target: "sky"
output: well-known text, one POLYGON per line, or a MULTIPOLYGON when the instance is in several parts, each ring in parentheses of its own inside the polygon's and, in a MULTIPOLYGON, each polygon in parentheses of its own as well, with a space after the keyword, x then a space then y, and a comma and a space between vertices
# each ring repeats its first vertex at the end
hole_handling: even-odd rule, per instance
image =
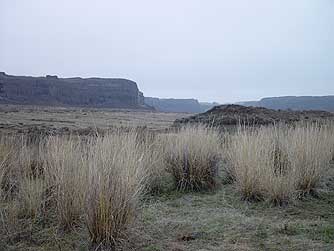
POLYGON ((12 75, 43 76, 49 74, 65 77, 118 77, 131 79, 136 82, 145 96, 181 98, 196 98, 202 101, 216 101, 221 103, 252 100, 270 96, 301 95, 334 95, 334 0, 189 0, 121 0, 0 0, 0 70, 12 75))

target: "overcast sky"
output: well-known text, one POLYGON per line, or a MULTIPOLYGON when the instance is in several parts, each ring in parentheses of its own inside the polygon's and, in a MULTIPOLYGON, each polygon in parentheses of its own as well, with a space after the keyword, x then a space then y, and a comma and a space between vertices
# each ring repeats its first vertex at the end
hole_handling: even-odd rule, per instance
POLYGON ((79 76, 116 77, 128 78, 135 81, 146 96, 185 98, 193 97, 203 101, 233 102, 243 100, 252 100, 267 96, 296 95, 319 95, 334 94, 334 0, 163 0, 5 0, 0 0, 0 70, 13 75, 30 75, 35 76, 54 74, 63 77, 79 76))

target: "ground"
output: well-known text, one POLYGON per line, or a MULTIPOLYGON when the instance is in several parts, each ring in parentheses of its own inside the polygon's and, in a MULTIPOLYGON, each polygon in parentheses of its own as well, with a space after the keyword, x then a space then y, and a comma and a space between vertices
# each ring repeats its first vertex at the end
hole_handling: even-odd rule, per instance
POLYGON ((233 185, 224 183, 218 191, 211 193, 193 193, 187 194, 174 192, 152 197, 145 202, 141 216, 138 222, 139 227, 135 242, 135 250, 180 250, 252 250, 279 251, 317 250, 330 251, 334 250, 334 171, 332 167, 317 196, 309 196, 290 205, 282 207, 278 207, 266 202, 247 202, 242 200, 233 185))
POLYGON ((187 113, 169 113, 157 112, 146 110, 107 109, 75 108, 45 107, 13 106, 14 105, 0 105, 0 131, 16 131, 23 132, 28 129, 33 127, 43 129, 56 129, 67 128, 70 130, 80 130, 91 128, 107 129, 113 127, 129 127, 144 126, 154 130, 162 130, 167 128, 175 121, 173 120, 191 115, 187 113))
MULTIPOLYGON (((176 251, 197 250, 233 250, 244 251, 248 250, 295 251, 319 250, 328 251, 334 250, 334 163, 331 168, 316 196, 309 196, 286 206, 278 207, 266 202, 249 202, 242 200, 233 184, 228 184, 222 177, 221 185, 217 191, 206 193, 180 193, 169 189, 168 184, 162 193, 154 195, 145 195, 138 216, 133 225, 129 230, 129 239, 121 244, 123 250, 140 250, 145 251, 172 250, 176 251)), ((167 128, 175 119, 188 114, 173 114, 142 111, 100 110, 48 108, 41 108, 37 110, 30 108, 4 107, 0 113, 0 123, 5 131, 33 126, 58 127, 66 126, 80 128, 94 125, 106 128, 111 125, 140 125, 159 130, 167 128)), ((5 229, 0 238, 0 250, 29 250, 33 251, 52 250, 66 251, 73 250, 89 250, 88 234, 81 227, 70 233, 62 232, 57 228, 52 219, 48 222, 32 222, 28 219, 19 219, 11 225, 11 229, 5 229)), ((4 218, 0 214, 0 224, 4 218)), ((0 205, 3 208, 9 205, 0 205)))
MULTIPOLYGON (((319 191, 318 196, 309 196, 290 205, 282 207, 274 206, 266 202, 247 202, 242 200, 232 184, 223 184, 217 191, 208 193, 181 193, 173 191, 166 191, 158 195, 148 195, 144 197, 140 213, 133 226, 129 231, 129 240, 123 242, 121 250, 137 250, 148 251, 171 250, 175 251, 198 250, 216 250, 255 251, 259 250, 268 251, 302 251, 315 250, 330 251, 334 250, 334 173, 332 169, 330 174, 319 191)), ((89 250, 88 234, 84 230, 79 228, 71 233, 63 233, 54 226, 40 228, 45 223, 39 222, 31 223, 24 219, 19 222, 21 231, 0 241, 0 250, 32 250, 36 251, 49 250, 89 250), (27 225, 23 232, 22 227, 23 223, 27 225)))

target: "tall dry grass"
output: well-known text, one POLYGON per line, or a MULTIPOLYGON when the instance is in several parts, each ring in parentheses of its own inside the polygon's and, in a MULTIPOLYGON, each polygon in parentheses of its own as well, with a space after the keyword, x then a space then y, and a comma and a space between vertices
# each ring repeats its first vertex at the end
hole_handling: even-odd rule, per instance
POLYGON ((286 151, 296 182, 297 189, 303 194, 313 192, 318 187, 322 177, 326 174, 332 156, 331 155, 331 127, 323 126, 316 124, 308 124, 301 126, 288 130, 285 140, 286 147, 286 151))
POLYGON ((87 215, 86 224, 89 231, 92 243, 114 245, 117 240, 123 238, 126 230, 133 220, 137 213, 138 206, 140 195, 144 191, 146 179, 145 166, 145 153, 141 151, 141 147, 136 138, 137 135, 133 132, 125 134, 116 133, 102 138, 98 138, 93 143, 88 156, 89 176, 85 210, 87 215))
MULTIPOLYGON (((134 131, 123 133, 119 131, 108 135, 89 138, 51 136, 39 141, 38 144, 28 145, 26 140, 19 140, 14 144, 18 155, 14 162, 11 158, 13 166, 8 176, 7 165, 7 156, 10 151, 1 144, 3 150, 0 155, 3 164, 1 168, 1 181, 5 180, 11 186, 15 187, 15 192, 3 215, 11 215, 12 220, 5 221, 9 224, 16 218, 28 217, 34 219, 45 217, 49 220, 54 219, 56 224, 63 229, 69 230, 78 225, 85 225, 90 233, 91 241, 96 244, 103 243, 111 246, 124 237, 127 229, 137 214, 139 200, 142 194, 149 188, 156 186, 155 175, 159 173, 155 169, 161 160, 161 154, 154 139, 134 131), (12 213, 8 212, 9 207, 12 213)), ((1 192, 9 193, 1 187, 1 192)))
POLYGON ((229 168, 228 172, 232 177, 244 198, 258 200, 266 198, 278 203, 290 200, 294 194, 294 181, 290 174, 290 170, 288 165, 289 161, 284 151, 284 147, 279 140, 281 136, 279 131, 274 128, 251 129, 241 128, 232 137, 228 148, 227 157, 229 161, 229 168))
POLYGON ((20 208, 19 213, 21 216, 35 218, 41 215, 41 214, 44 209, 45 200, 44 193, 46 186, 44 176, 42 160, 40 158, 40 152, 43 145, 37 144, 28 144, 25 137, 18 139, 16 139, 18 146, 16 146, 18 155, 17 156, 17 161, 13 163, 15 166, 12 171, 11 178, 12 176, 12 183, 16 190, 15 192, 18 200, 18 204, 20 208))
POLYGON ((239 128, 236 133, 226 138, 223 148, 221 136, 216 130, 202 126, 185 127, 174 133, 160 135, 132 130, 125 132, 117 131, 107 135, 83 138, 53 136, 31 143, 24 139, 0 141, 0 194, 6 206, 4 211, 0 208, 0 221, 4 227, 12 225, 23 217, 38 219, 42 217, 54 220, 53 224, 69 230, 78 225, 87 227, 92 243, 113 246, 120 240, 126 237, 127 231, 138 214, 141 196, 148 191, 157 191, 165 178, 165 172, 169 172, 174 179, 177 190, 203 190, 216 188, 218 184, 218 169, 222 156, 227 159, 229 165, 223 165, 241 193, 246 199, 266 199, 280 205, 292 201, 301 194, 312 193, 319 185, 327 170, 329 161, 333 158, 334 145, 333 124, 324 125, 308 124, 294 127, 280 126, 253 129, 239 128))
POLYGON ((0 202, 6 198, 6 191, 7 193, 11 189, 9 181, 9 174, 11 167, 12 163, 12 159, 14 155, 14 149, 10 146, 9 142, 8 142, 3 139, 1 139, 0 144, 0 202))
POLYGON ((281 125, 253 129, 239 128, 235 135, 231 136, 228 147, 227 156, 229 164, 228 174, 230 173, 242 195, 248 199, 267 199, 279 204, 286 203, 296 198, 301 194, 306 194, 312 192, 318 187, 322 177, 328 168, 331 156, 330 143, 331 136, 330 127, 325 125, 313 124, 306 124, 293 127, 289 127, 281 125))
POLYGON ((187 190, 211 190, 216 188, 218 184, 218 165, 221 158, 221 148, 220 135, 216 130, 202 126, 190 126, 181 128, 176 134, 167 135, 165 139, 165 162, 167 170, 173 175, 177 189, 182 191, 187 190))
POLYGON ((84 205, 88 179, 88 173, 87 156, 88 146, 84 146, 80 138, 65 138, 50 136, 45 143, 45 150, 43 153, 44 171, 44 175, 47 186, 47 191, 50 203, 56 208, 58 221, 60 226, 65 229, 69 229, 77 225, 81 220, 84 210, 84 205))

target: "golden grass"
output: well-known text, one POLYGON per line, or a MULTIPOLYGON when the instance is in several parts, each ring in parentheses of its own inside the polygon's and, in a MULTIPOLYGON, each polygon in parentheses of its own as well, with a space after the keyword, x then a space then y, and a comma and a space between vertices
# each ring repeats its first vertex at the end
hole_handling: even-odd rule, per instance
MULTIPOLYGON (((104 244, 113 246, 119 240, 124 237, 127 229, 137 214, 137 208, 140 197, 153 180, 154 168, 157 163, 157 156, 154 152, 152 142, 141 140, 137 132, 133 130, 126 133, 116 132, 109 135, 89 138, 51 136, 33 145, 26 145, 26 139, 17 140, 15 145, 17 153, 17 159, 11 159, 12 169, 7 170, 7 149, 2 151, 3 161, 6 165, 1 166, 1 178, 14 187, 14 193, 9 197, 8 206, 0 214, 9 216, 4 218, 8 218, 4 225, 23 217, 35 220, 48 220, 55 219, 59 228, 66 230, 73 230, 75 226, 86 226, 89 232, 92 243, 97 244, 104 244)), ((13 192, 2 186, 1 193, 5 194, 13 192)))
POLYGON ((221 142, 219 133, 213 129, 202 126, 194 126, 190 127, 184 127, 179 130, 178 133, 169 135, 165 138, 166 150, 165 154, 166 168, 174 177, 176 188, 181 191, 188 190, 211 190, 216 188, 218 184, 218 165, 221 158, 221 142))
POLYGON ((231 136, 229 143, 227 154, 229 163, 228 168, 228 173, 230 173, 242 195, 247 199, 268 199, 278 204, 285 203, 294 199, 301 194, 307 194, 313 192, 319 185, 322 176, 326 174, 326 170, 329 166, 331 155, 330 145, 331 135, 328 127, 315 124, 307 124, 294 127, 289 127, 281 125, 270 127, 247 129, 240 127, 235 135, 231 136))
POLYGON ((288 157, 296 182, 297 189, 302 193, 309 193, 314 191, 314 189, 318 187, 321 180, 329 166, 329 163, 331 159, 331 152, 330 148, 331 140, 331 135, 328 127, 318 125, 310 124, 309 125, 303 126, 288 130, 286 137, 286 150, 288 157))
POLYGON ((52 197, 53 202, 57 212, 58 222, 61 227, 65 229, 68 229, 77 225, 78 224, 83 213, 83 209, 85 197, 85 192, 87 188, 88 176, 87 158, 85 155, 86 148, 81 143, 80 138, 73 138, 49 137, 45 143, 45 147, 46 151, 43 152, 43 157, 45 177, 48 190, 48 195, 52 197))
POLYGON ((91 242, 95 245, 105 245, 113 247, 121 240, 127 237, 128 231, 140 211, 141 198, 145 193, 159 191, 166 178, 166 172, 173 177, 176 189, 180 191, 189 190, 193 191, 212 190, 218 187, 219 181, 218 168, 222 166, 234 182, 236 187, 245 199, 268 200, 280 205, 293 201, 301 195, 311 193, 318 188, 333 156, 334 146, 333 124, 326 125, 309 124, 290 127, 282 125, 258 128, 239 128, 236 133, 223 137, 214 129, 201 126, 184 127, 173 133, 158 134, 130 129, 125 132, 117 131, 107 135, 91 137, 70 137, 50 136, 32 143, 27 143, 27 139, 0 139, 0 191, 2 207, 0 211, 0 224, 10 237, 12 229, 21 228, 17 223, 23 218, 35 222, 52 222, 54 227, 71 231, 77 226, 87 229, 91 242), (223 156, 227 163, 221 161, 223 156))
POLYGON ((4 190, 9 190, 10 188, 8 182, 8 172, 10 171, 10 167, 11 163, 10 162, 10 158, 12 157, 13 151, 9 145, 5 142, 1 142, 0 147, 0 201, 4 199, 5 199, 5 194, 4 190))
POLYGON ((130 132, 124 135, 117 133, 111 136, 110 135, 103 138, 97 138, 90 150, 88 159, 89 173, 87 196, 85 209, 87 213, 86 224, 89 231, 92 242, 96 244, 103 244, 114 245, 116 241, 124 237, 125 231, 135 217, 140 196, 145 187, 146 178, 145 169, 144 152, 140 151, 140 145, 136 140, 136 136, 134 132, 130 132))

